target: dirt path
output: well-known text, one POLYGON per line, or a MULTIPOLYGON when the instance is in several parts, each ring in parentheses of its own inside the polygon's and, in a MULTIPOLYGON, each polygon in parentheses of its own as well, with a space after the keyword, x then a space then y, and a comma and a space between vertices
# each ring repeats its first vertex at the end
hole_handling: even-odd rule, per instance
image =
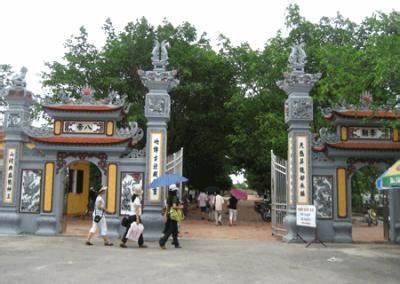
MULTIPOLYGON (((213 221, 201 220, 200 210, 193 205, 186 220, 180 226, 180 236, 184 239, 199 239, 210 240, 214 239, 225 240, 279 240, 279 238, 272 236, 271 223, 267 223, 261 220, 260 216, 254 210, 254 200, 249 200, 245 201, 240 201, 238 205, 238 225, 232 227, 228 226, 228 220, 227 209, 224 210, 223 221, 224 225, 217 227, 213 221)), ((354 222, 352 232, 354 242, 383 242, 383 228, 381 224, 377 226, 368 227, 367 223, 354 222)), ((80 218, 70 218, 65 235, 86 236, 91 224, 91 217, 84 220, 80 218)))
POLYGON ((200 209, 193 207, 189 212, 189 217, 183 222, 182 222, 180 231, 183 238, 194 239, 205 239, 238 240, 277 240, 273 235, 272 237, 271 223, 267 223, 261 220, 260 216, 254 211, 254 200, 247 200, 245 201, 240 201, 238 205, 238 225, 232 227, 228 226, 228 220, 227 209, 224 210, 223 219, 223 226, 216 226, 215 223, 205 220, 201 220, 200 209))

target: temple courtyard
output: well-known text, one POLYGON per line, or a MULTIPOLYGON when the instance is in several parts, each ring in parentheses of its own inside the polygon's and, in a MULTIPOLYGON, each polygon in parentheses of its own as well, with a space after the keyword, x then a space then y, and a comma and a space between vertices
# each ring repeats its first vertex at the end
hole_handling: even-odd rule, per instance
POLYGON ((126 283, 302 283, 397 283, 400 278, 400 247, 391 245, 382 241, 382 226, 370 227, 361 223, 354 223, 353 234, 357 244, 328 244, 327 249, 316 243, 307 248, 302 244, 285 244, 271 234, 271 224, 262 221, 254 210, 252 200, 239 203, 239 225, 232 227, 226 226, 227 218, 224 214, 224 226, 217 226, 206 220, 202 220, 198 209, 192 208, 187 219, 180 226, 180 241, 183 248, 178 250, 169 243, 167 250, 161 250, 156 242, 147 242, 148 249, 140 249, 132 242, 128 242, 128 249, 118 248, 118 240, 114 240, 115 247, 104 247, 100 238, 94 240, 95 246, 89 247, 84 245, 85 236, 90 225, 90 219, 79 217, 69 219, 65 234, 57 237, 23 236, 0 236, 0 283, 109 283, 113 282, 126 283))
POLYGON ((303 244, 284 244, 278 241, 218 240, 205 240, 181 239, 182 249, 174 249, 169 245, 168 250, 160 250, 156 243, 148 243, 148 249, 139 249, 132 242, 127 250, 117 247, 104 247, 100 239, 96 239, 93 247, 85 247, 83 237, 2 236, 0 240, 0 283, 300 283, 397 283, 400 278, 400 247, 387 244, 329 244, 327 249, 315 244, 306 249, 303 244))

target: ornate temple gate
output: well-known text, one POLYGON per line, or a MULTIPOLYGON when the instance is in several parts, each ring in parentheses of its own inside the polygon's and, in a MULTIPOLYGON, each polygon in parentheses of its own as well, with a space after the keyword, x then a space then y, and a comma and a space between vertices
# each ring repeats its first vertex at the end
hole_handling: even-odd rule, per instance
POLYGON ((121 220, 130 207, 130 199, 134 187, 143 188, 144 212, 141 220, 146 224, 145 239, 150 240, 159 239, 163 226, 161 211, 165 193, 162 188, 149 188, 148 184, 166 172, 167 152, 167 126, 170 116, 170 99, 168 91, 180 82, 176 79, 176 70, 167 71, 168 59, 167 48, 169 43, 155 41, 152 56, 153 70, 145 71, 139 69, 138 74, 147 90, 144 113, 147 120, 147 133, 143 131, 136 122, 126 120, 130 104, 126 102, 128 97, 112 91, 102 99, 96 99, 91 89, 85 86, 79 97, 72 99, 63 94, 59 94, 56 99, 50 98, 41 103, 44 110, 54 121, 51 127, 33 127, 30 109, 35 102, 35 96, 26 87, 25 75, 28 69, 22 68, 21 73, 14 76, 11 86, 1 91, 1 96, 7 104, 4 121, 4 131, 0 131, 0 139, 4 135, 3 147, 4 155, 0 185, 0 234, 10 234, 29 233, 41 235, 56 235, 63 231, 65 180, 65 170, 70 165, 77 162, 86 164, 91 163, 97 166, 101 173, 102 184, 108 187, 104 197, 106 203, 108 235, 116 238, 122 231, 121 220), (135 147, 146 134, 146 148, 140 149, 135 147))
POLYGON ((287 206, 287 161, 275 155, 271 149, 271 211, 272 233, 273 235, 282 236, 286 235, 286 229, 284 225, 284 218, 286 214, 287 206))
MULTIPOLYGON (((284 72, 284 79, 276 84, 289 96, 285 102, 285 122, 288 126, 287 197, 287 204, 284 224, 287 232, 282 239, 287 242, 294 242, 299 241, 299 234, 303 239, 312 240, 315 236, 315 230, 301 226, 297 226, 296 220, 297 214, 297 205, 314 205, 316 209, 316 228, 319 238, 324 241, 341 242, 352 242, 352 201, 351 178, 355 171, 364 165, 377 164, 386 168, 396 160, 400 158, 400 142, 399 127, 394 123, 400 119, 400 104, 377 107, 372 105, 372 95, 366 92, 361 95, 360 104, 356 106, 342 103, 330 108, 322 109, 322 113, 331 126, 331 131, 327 128, 321 128, 318 134, 312 132, 311 124, 314 120, 314 112, 313 99, 309 94, 314 85, 321 77, 321 73, 311 74, 305 72, 306 56, 303 44, 293 45, 289 59, 288 72, 284 72)), ((400 244, 400 191, 390 191, 388 196, 390 221, 389 236, 390 241, 400 244)), ((278 224, 277 209, 280 182, 276 177, 284 170, 277 165, 283 165, 272 152, 272 194, 274 231, 278 224)))

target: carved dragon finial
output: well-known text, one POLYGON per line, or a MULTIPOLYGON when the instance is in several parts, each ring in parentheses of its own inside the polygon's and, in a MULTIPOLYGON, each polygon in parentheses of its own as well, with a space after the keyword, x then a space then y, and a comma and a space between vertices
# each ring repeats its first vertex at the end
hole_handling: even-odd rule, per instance
POLYGON ((26 74, 28 70, 26 67, 22 67, 19 74, 15 74, 11 80, 12 86, 12 87, 17 88, 25 88, 26 86, 27 85, 25 80, 26 74))
POLYGON ((304 43, 300 43, 292 46, 292 49, 288 61, 290 66, 293 71, 304 71, 304 67, 307 61, 307 56, 304 50, 305 45, 304 43))
POLYGON ((152 58, 152 63, 155 69, 165 69, 165 68, 168 64, 168 53, 167 49, 170 47, 169 43, 165 40, 164 40, 160 43, 156 38, 154 41, 153 51, 152 49, 152 55, 151 60, 152 58))
POLYGON ((160 43, 156 38, 154 41, 154 44, 152 52, 152 57, 151 57, 153 65, 155 66, 160 60, 159 54, 160 50, 160 43))

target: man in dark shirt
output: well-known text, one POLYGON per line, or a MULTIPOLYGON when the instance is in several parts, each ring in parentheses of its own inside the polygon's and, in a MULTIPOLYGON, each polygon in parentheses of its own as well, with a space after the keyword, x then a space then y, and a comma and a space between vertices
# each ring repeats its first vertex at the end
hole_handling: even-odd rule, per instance
POLYGON ((228 206, 229 210, 229 226, 236 225, 237 217, 237 207, 238 199, 232 195, 231 195, 228 206))

